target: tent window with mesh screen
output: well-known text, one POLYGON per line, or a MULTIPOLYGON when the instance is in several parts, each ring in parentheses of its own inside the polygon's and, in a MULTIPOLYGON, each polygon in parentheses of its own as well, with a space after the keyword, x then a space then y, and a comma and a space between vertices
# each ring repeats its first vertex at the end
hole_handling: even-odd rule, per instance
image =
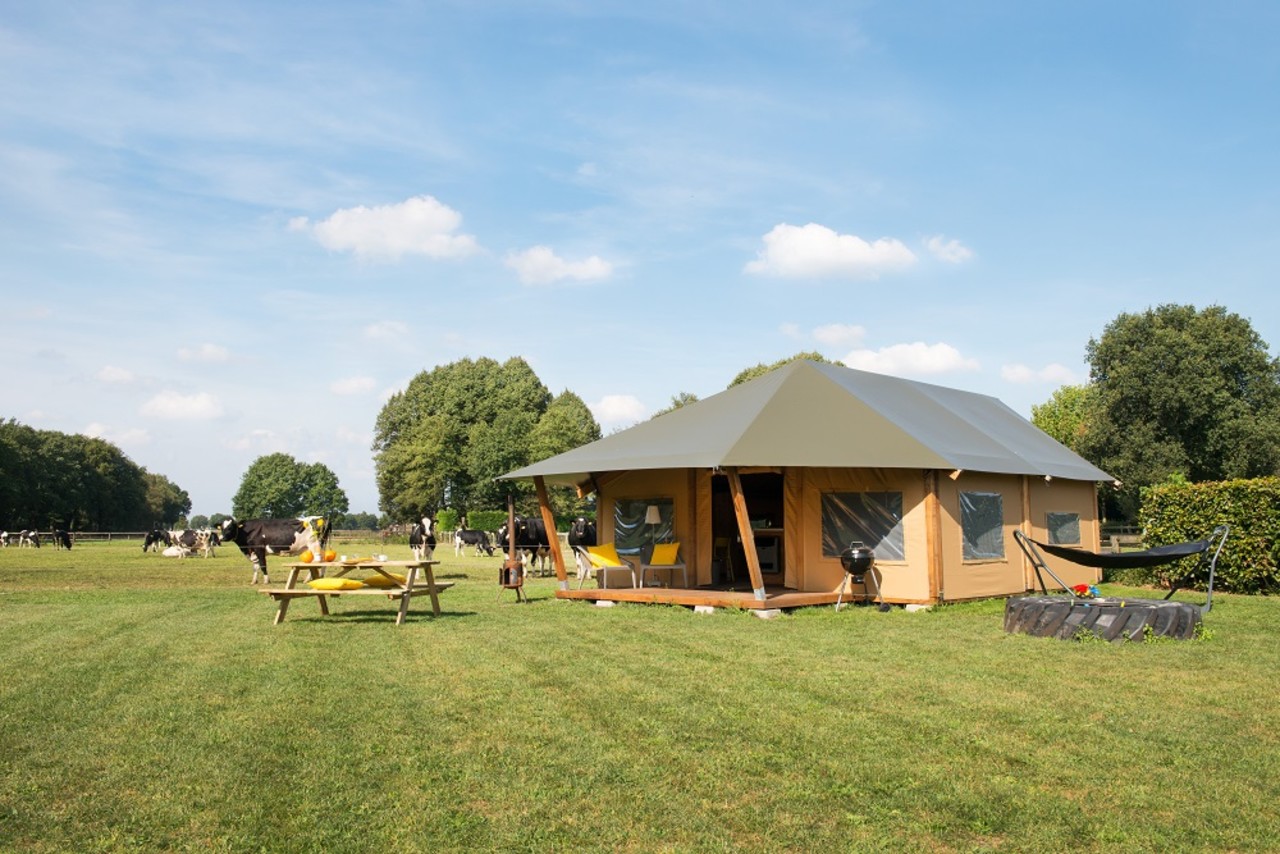
POLYGON ((854 541, 858 541, 873 549, 876 558, 882 560, 903 560, 905 556, 905 540, 902 522, 903 516, 903 496, 901 492, 842 492, 823 494, 822 499, 822 539, 824 556, 837 557, 854 541))
POLYGON ((1000 493, 980 492, 960 492, 961 522, 964 548, 963 555, 965 560, 997 559, 1004 557, 1003 522, 1003 497, 1000 493))

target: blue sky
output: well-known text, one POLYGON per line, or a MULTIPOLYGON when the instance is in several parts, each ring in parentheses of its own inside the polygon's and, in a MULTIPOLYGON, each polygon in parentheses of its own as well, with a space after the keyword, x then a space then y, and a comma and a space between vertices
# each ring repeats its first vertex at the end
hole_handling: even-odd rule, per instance
POLYGON ((382 402, 418 372, 465 357, 525 357, 551 390, 579 393, 608 431, 642 420, 681 391, 710 396, 745 367, 811 349, 858 367, 994 395, 1025 416, 1061 385, 1086 381, 1085 347, 1116 315, 1165 303, 1218 304, 1244 316, 1277 353, 1280 238, 1280 51, 1280 4, 1269 2, 744 2, 34 3, 0 1, 0 277, 6 320, 0 343, 6 416, 34 427, 103 436, 191 493, 194 513, 227 512, 243 473, 258 455, 280 451, 333 468, 356 510, 377 512, 370 434, 382 402))

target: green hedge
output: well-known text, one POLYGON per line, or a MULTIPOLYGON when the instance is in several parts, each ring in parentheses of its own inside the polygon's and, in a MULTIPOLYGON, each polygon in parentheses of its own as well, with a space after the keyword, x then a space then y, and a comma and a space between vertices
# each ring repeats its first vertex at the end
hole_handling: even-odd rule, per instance
POLYGON ((454 509, 442 509, 437 511, 436 516, 436 524, 437 532, 446 532, 451 535, 458 527, 459 512, 454 509))
MULTIPOLYGON (((499 510, 483 511, 477 510, 469 512, 467 516, 468 528, 493 532, 507 522, 507 510, 499 510)), ((438 530, 451 532, 457 528, 458 513, 453 510, 442 510, 437 513, 437 522, 438 530)), ((567 532, 575 517, 557 517, 557 531, 562 532, 567 532)), ((533 513, 534 518, 541 518, 539 514, 533 513)))
POLYGON ((504 510, 498 510, 480 511, 470 511, 467 515, 468 528, 493 532, 506 523, 508 513, 504 510))
MULTIPOLYGON (((1230 526, 1229 536, 1217 563, 1215 588, 1238 593, 1275 593, 1280 591, 1280 477, 1188 484, 1173 482, 1143 489, 1140 519, 1146 534, 1145 543, 1149 547, 1207 538, 1215 527, 1224 523, 1230 526)), ((1193 558, 1153 569, 1150 581, 1166 585, 1172 580, 1186 577, 1197 565, 1193 558)), ((1207 573, 1198 572, 1189 578, 1194 586, 1203 589, 1207 582, 1207 573)))

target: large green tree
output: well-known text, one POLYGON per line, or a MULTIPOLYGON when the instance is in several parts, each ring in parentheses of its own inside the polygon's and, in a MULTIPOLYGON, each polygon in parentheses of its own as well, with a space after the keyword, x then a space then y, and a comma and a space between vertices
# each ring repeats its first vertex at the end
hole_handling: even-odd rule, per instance
POLYGON ((322 463, 303 463, 284 453, 275 453, 260 457, 253 462, 243 476, 240 487, 232 500, 232 514, 240 519, 261 517, 274 518, 347 512, 349 503, 334 472, 322 463))
POLYGON ((373 447, 381 509, 392 519, 406 520, 450 506, 464 515, 470 510, 501 509, 508 494, 515 494, 524 510, 532 509, 529 485, 493 480, 505 472, 599 437, 599 427, 581 400, 567 391, 554 399, 526 361, 517 357, 501 363, 489 358, 465 359, 418 373, 404 391, 392 396, 377 417, 373 447))
MULTIPOLYGON (((601 428, 585 403, 579 396, 566 389, 554 398, 531 433, 529 441, 528 462, 536 462, 600 439, 602 434, 601 428)), ((553 507, 563 516, 575 516, 594 513, 594 497, 580 498, 572 487, 549 486, 553 507)))
POLYGON ((191 511, 192 502, 187 493, 162 475, 153 474, 148 472, 145 477, 146 494, 145 501, 152 515, 153 522, 174 523, 191 511))
POLYGON ((1119 315, 1087 348, 1092 388, 1088 424, 1080 443, 1081 453, 1123 482, 1114 499, 1125 518, 1135 518, 1141 488, 1180 475, 1193 482, 1268 475, 1280 472, 1280 365, 1247 320, 1216 305, 1200 310, 1192 306, 1168 304, 1140 313, 1119 315))
POLYGON ((699 398, 696 394, 689 392, 682 391, 677 394, 672 396, 668 406, 658 410, 650 416, 650 420, 669 413, 688 405, 698 402, 699 398))
POLYGON ((1032 423, 1060 443, 1079 453, 1088 428, 1089 408, 1092 397, 1092 385, 1067 385, 1055 390, 1050 400, 1043 404, 1031 406, 1032 423))
POLYGON ((797 360, 804 360, 830 364, 840 364, 816 352, 810 351, 808 352, 800 352, 788 357, 769 364, 759 363, 755 366, 744 369, 729 382, 729 388, 756 378, 797 360))

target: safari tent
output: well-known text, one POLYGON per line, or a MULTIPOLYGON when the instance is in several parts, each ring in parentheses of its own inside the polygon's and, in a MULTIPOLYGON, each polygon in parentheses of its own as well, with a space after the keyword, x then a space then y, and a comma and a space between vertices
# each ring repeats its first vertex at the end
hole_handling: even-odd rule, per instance
MULTIPOLYGON (((552 518, 545 483, 567 484, 597 496, 598 540, 616 545, 620 554, 635 554, 645 542, 679 542, 691 589, 743 592, 752 607, 834 601, 846 580, 839 554, 855 540, 872 548, 884 602, 921 604, 1009 595, 1034 588, 1035 576, 1012 537, 1016 529, 1039 541, 1099 550, 1096 484, 1113 479, 989 396, 825 364, 798 360, 763 376, 612 435, 504 475, 535 480, 544 519, 552 518)), ((553 547, 561 597, 698 603, 689 590, 570 590, 563 554, 553 547)), ((1098 581, 1096 571, 1059 561, 1052 567, 1067 584, 1098 581)))

